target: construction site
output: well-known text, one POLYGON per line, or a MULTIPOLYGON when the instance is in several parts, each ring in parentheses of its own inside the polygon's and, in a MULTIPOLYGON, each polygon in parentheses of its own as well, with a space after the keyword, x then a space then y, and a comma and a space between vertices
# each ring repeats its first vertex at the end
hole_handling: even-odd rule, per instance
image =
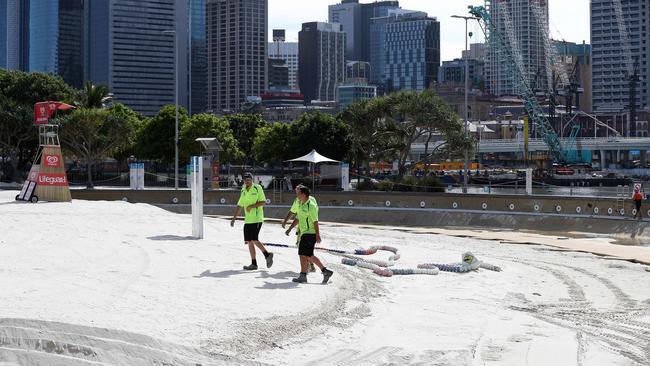
MULTIPOLYGON (((470 82, 466 109, 468 130, 477 140, 476 153, 473 162, 487 166, 516 168, 531 167, 548 171, 556 167, 583 165, 593 170, 606 170, 615 174, 644 177, 649 175, 647 154, 650 144, 648 129, 650 114, 647 81, 648 55, 643 38, 644 20, 639 12, 649 6, 639 2, 622 2, 618 0, 591 1, 592 11, 603 17, 592 17, 592 45, 552 39, 550 30, 547 0, 486 0, 483 6, 470 7, 469 11, 485 36, 485 45, 472 44, 472 67, 482 69, 483 79, 470 82)), ((436 86, 438 94, 461 115, 465 114, 464 87, 460 84, 447 83, 436 86)), ((412 154, 413 159, 419 159, 426 148, 423 144, 414 144, 412 154)))

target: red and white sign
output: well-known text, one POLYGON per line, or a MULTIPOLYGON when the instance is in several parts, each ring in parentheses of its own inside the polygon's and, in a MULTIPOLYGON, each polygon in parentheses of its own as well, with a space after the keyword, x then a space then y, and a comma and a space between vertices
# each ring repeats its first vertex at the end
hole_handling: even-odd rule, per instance
POLYGON ((56 155, 44 155, 43 161, 45 166, 50 167, 60 167, 61 165, 61 161, 60 156, 56 155))
POLYGON ((47 102, 39 102, 41 103, 36 103, 34 106, 34 119, 35 117, 34 123, 38 125, 39 124, 47 124, 48 121, 50 116, 49 107, 47 102))
POLYGON ((49 120, 54 114, 58 110, 66 110, 73 109, 76 107, 60 102, 46 101, 48 102, 39 102, 34 105, 34 122, 36 125, 43 124, 47 124, 49 120))
POLYGON ((50 186, 67 186, 68 184, 67 179, 65 174, 45 173, 39 173, 37 184, 41 185, 50 186))

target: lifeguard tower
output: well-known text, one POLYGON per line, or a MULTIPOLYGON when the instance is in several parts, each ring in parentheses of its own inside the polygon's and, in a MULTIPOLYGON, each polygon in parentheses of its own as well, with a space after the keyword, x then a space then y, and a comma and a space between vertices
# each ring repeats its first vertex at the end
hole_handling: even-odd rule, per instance
POLYGON ((59 110, 67 110, 76 108, 67 104, 59 102, 48 101, 36 103, 34 107, 34 122, 39 128, 39 147, 27 179, 24 183, 20 193, 16 196, 16 200, 35 203, 39 200, 61 202, 71 202, 71 195, 65 171, 65 162, 62 155, 58 133, 59 127, 58 123, 51 123, 50 119, 59 110))

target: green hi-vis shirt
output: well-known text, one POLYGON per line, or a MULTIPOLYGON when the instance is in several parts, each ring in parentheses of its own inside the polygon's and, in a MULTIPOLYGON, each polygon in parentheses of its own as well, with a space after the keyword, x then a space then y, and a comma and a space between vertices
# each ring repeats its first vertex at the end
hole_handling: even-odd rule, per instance
POLYGON ((301 234, 315 234, 315 228, 313 223, 318 221, 318 207, 315 200, 308 199, 305 203, 300 203, 298 207, 297 213, 297 217, 299 221, 299 229, 301 234))
POLYGON ((244 208, 244 212, 245 218, 244 222, 247 224, 252 223, 260 223, 264 221, 264 215, 262 206, 254 208, 253 207, 250 211, 246 211, 246 207, 257 203, 258 202, 265 202, 266 198, 262 187, 258 184, 252 184, 250 189, 246 189, 246 186, 243 187, 237 205, 244 208))
MULTIPOLYGON (((297 198, 295 198, 290 209, 290 212, 294 214, 297 214, 300 203, 300 200, 297 198)), ((317 204, 316 200, 314 196, 309 196, 308 200, 312 202, 313 204, 317 206, 317 204)))

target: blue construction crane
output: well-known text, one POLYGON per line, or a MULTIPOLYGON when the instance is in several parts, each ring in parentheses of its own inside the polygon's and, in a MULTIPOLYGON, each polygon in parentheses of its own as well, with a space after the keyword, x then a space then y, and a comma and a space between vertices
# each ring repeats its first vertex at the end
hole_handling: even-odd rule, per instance
POLYGON ((504 20, 506 33, 505 37, 494 23, 487 8, 483 6, 469 6, 469 13, 477 19, 488 41, 495 42, 506 58, 509 70, 514 76, 515 90, 518 90, 529 118, 540 134, 548 147, 551 157, 557 162, 564 164, 571 162, 575 157, 575 152, 568 153, 567 148, 572 146, 575 142, 579 128, 572 128, 568 140, 567 146, 563 146, 555 130, 547 118, 532 89, 527 79, 522 57, 516 45, 513 27, 504 3, 497 2, 496 6, 502 6, 501 12, 504 13, 504 20))

